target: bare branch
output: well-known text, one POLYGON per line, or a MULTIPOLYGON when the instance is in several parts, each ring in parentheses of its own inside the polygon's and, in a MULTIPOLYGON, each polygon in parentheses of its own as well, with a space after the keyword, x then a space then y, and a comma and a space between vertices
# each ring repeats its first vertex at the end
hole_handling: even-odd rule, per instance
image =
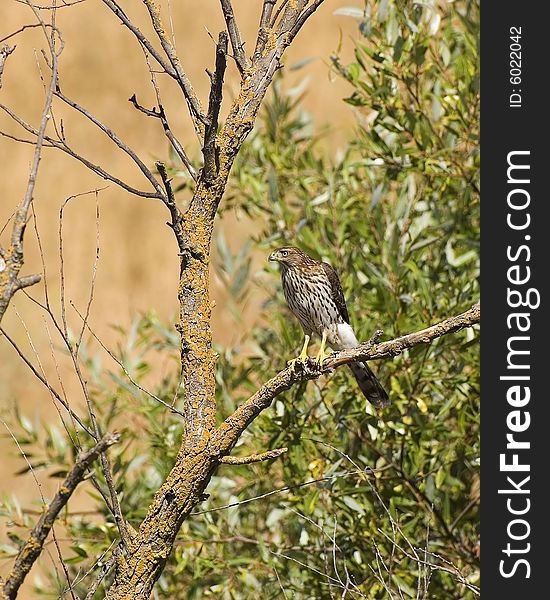
MULTIPOLYGON (((33 7, 40 10, 57 10, 75 5, 87 1, 85 0, 72 0, 69 2, 66 0, 53 0, 53 4, 47 5, 41 5, 34 2, 32 4, 33 7)), ((23 4, 29 4, 28 0, 13 0, 16 2, 23 4)))
POLYGON ((186 245, 186 239, 183 233, 182 226, 182 221, 183 217, 181 212, 177 206, 170 179, 169 180, 165 165, 161 162, 157 162, 156 165, 158 171, 165 186, 166 192, 166 198, 165 203, 170 212, 172 220, 169 226, 173 229, 180 249, 183 249, 186 245))
POLYGON ((480 316, 480 306, 478 302, 467 311, 457 316, 450 317, 437 324, 417 332, 406 335, 396 339, 375 344, 366 343, 353 349, 334 353, 323 363, 323 368, 319 369, 316 363, 304 365, 303 369, 286 368, 260 387, 258 391, 244 402, 238 409, 221 424, 216 433, 216 440, 220 442, 222 453, 227 451, 225 445, 229 443, 231 447, 246 428, 279 394, 289 389, 298 382, 317 378, 322 374, 342 365, 358 361, 374 360, 396 356, 406 349, 420 344, 429 343, 437 338, 473 325, 479 322, 480 316))
POLYGON ((177 76, 176 72, 172 67, 169 62, 167 62, 140 30, 137 26, 135 26, 115 0, 103 0, 104 4, 110 9, 135 36, 142 45, 156 60, 165 73, 177 80, 177 76))
POLYGON ((122 370, 130 382, 139 390, 168 409, 173 413, 177 414, 184 418, 184 414, 180 411, 143 387, 133 378, 124 364, 102 341, 90 326, 83 316, 74 305, 71 301, 71 305, 80 318, 83 322, 83 325, 100 345, 103 349, 118 365, 122 370))
MULTIPOLYGON (((2 86, 2 76, 7 58, 15 49, 15 46, 10 46, 4 43, 0 48, 0 90, 2 86)), ((8 38, 3 38, 6 39, 8 38)))
POLYGON ((159 102, 159 108, 148 109, 139 104, 134 93, 129 100, 136 109, 148 116, 160 119, 165 135, 170 142, 173 148, 185 166, 191 176, 196 183, 198 180, 198 174, 196 170, 181 144, 174 135, 169 125, 163 106, 159 102))
POLYGON ((153 0, 143 0, 149 12, 152 23, 163 48, 176 74, 177 79, 183 92, 189 107, 192 118, 198 133, 200 134, 202 130, 201 124, 206 126, 207 120, 202 111, 201 105, 187 76, 182 67, 174 47, 168 38, 161 20, 159 7, 155 4, 153 0))
MULTIPOLYGON (((162 199, 162 195, 157 192, 147 192, 134 188, 81 155, 68 146, 66 142, 57 140, 45 134, 44 139, 49 144, 43 144, 43 147, 53 147, 64 152, 83 164, 93 172, 104 179, 112 182, 130 193, 140 197, 162 199)), ((38 131, 3 104, 0 104, 0 109, 5 112, 26 131, 34 135, 38 135, 38 131)), ((29 143, 34 144, 35 142, 22 139, 12 138, 23 143, 29 143)), ((14 137, 4 134, 7 137, 14 137)))
POLYGON ((208 123, 205 132, 203 152, 204 156, 204 161, 203 176, 207 183, 211 183, 217 175, 219 166, 219 161, 215 142, 217 133, 219 112, 221 107, 223 82, 226 66, 226 60, 228 45, 228 34, 224 31, 219 33, 218 42, 216 46, 216 64, 215 71, 211 76, 211 87, 209 99, 208 116, 208 123))
POLYGON ((252 63, 256 64, 264 48, 267 41, 268 33, 272 13, 276 0, 264 0, 262 10, 254 54, 253 53, 252 63))
POLYGON ((272 13, 276 0, 264 0, 262 9, 262 13, 260 19, 260 29, 268 26, 270 22, 272 13))
POLYGON ((231 456, 227 455, 222 457, 220 460, 221 463, 231 465, 247 465, 256 462, 275 459, 288 451, 288 447, 284 447, 261 453, 244 456, 231 456))
POLYGON ((271 21, 270 26, 272 28, 274 28, 277 21, 282 11, 283 11, 289 0, 282 0, 282 1, 274 15, 271 21))
POLYGON ((92 582, 88 588, 88 591, 84 600, 92 600, 95 593, 101 582, 107 574, 115 564, 117 559, 120 552, 120 548, 116 548, 108 559, 102 566, 100 572, 92 582))
MULTIPOLYGON (((71 196, 62 204, 59 214, 59 228, 58 232, 60 264, 60 280, 61 296, 60 300, 63 329, 59 329, 63 341, 71 358, 74 370, 80 383, 96 439, 100 439, 101 433, 94 407, 93 401, 88 389, 87 382, 82 372, 79 362, 78 350, 71 343, 66 319, 65 308, 64 275, 63 236, 62 232, 63 222, 63 212, 69 201, 76 196, 71 196)), ((125 549, 129 548, 130 540, 129 525, 123 517, 117 493, 114 484, 108 457, 106 452, 100 452, 99 456, 102 470, 110 496, 113 515, 125 549)))
POLYGON ((158 196, 162 197, 164 193, 159 183, 149 169, 138 156, 136 152, 125 143, 121 139, 116 133, 86 109, 64 95, 58 88, 55 92, 55 96, 79 112, 105 133, 119 148, 131 158, 149 181, 156 191, 158 196))
MULTIPOLYGON (((58 51, 55 42, 55 10, 52 14, 51 22, 49 30, 34 7, 29 4, 34 13, 37 20, 42 29, 47 42, 51 57, 51 76, 42 112, 40 124, 36 133, 35 150, 28 178, 25 195, 15 215, 12 231, 10 248, 2 251, 2 268, 0 272, 0 322, 1 322, 10 301, 14 294, 20 289, 37 283, 40 279, 39 274, 19 279, 19 273, 24 263, 23 249, 24 234, 31 205, 42 152, 42 148, 45 137, 45 133, 50 117, 51 106, 57 83, 58 69, 58 57, 62 50, 62 45, 58 51)), ((0 77, 6 58, 14 50, 5 44, 0 50, 0 77)))
POLYGON ((293 40, 303 24, 313 12, 313 7, 317 8, 324 0, 316 0, 314 4, 304 10, 308 0, 295 0, 288 3, 283 3, 268 27, 260 30, 249 76, 243 80, 240 93, 231 110, 226 121, 221 135, 223 150, 223 161, 230 165, 244 140, 252 128, 261 103, 276 71, 280 68, 281 60, 285 50, 293 40), (274 20, 279 21, 275 29, 274 20), (280 9, 282 13, 279 18, 280 9))
MULTIPOLYGON (((49 25, 45 23, 35 23, 31 24, 27 24, 21 27, 17 30, 8 35, 1 39, 0 40, 0 44, 11 38, 21 33, 27 29, 36 28, 48 27, 49 25)), ((29 5, 25 0, 20 0, 22 3, 29 5)), ((4 50, 3 46, 1 50, 4 50)), ((14 47, 12 50, 16 49, 14 47)), ((10 51, 8 54, 12 53, 10 51)))
POLYGON ((8 576, 2 589, 5 598, 16 598, 19 589, 34 563, 42 551, 44 543, 59 513, 67 503, 77 486, 83 479, 88 469, 101 453, 105 452, 107 448, 118 442, 120 438, 120 434, 107 434, 90 450, 79 457, 46 510, 41 516, 32 531, 28 539, 18 552, 13 568, 8 576))
POLYGON ((248 61, 245 53, 241 36, 234 14, 231 0, 220 0, 221 5, 230 39, 234 57, 241 76, 248 67, 248 61))
POLYGON ((295 37, 307 20, 317 9, 322 4, 324 0, 315 0, 312 4, 306 8, 296 21, 290 32, 290 41, 295 37))
POLYGON ((94 433, 86 426, 82 420, 71 408, 68 403, 49 383, 36 369, 29 360, 22 352, 14 340, 7 334, 5 330, 0 327, 0 334, 2 334, 11 345, 19 356, 31 371, 36 378, 48 389, 51 394, 67 411, 73 420, 77 422, 84 431, 94 439, 96 439, 94 433))
POLYGON ((21 289, 37 284, 41 279, 41 274, 35 274, 21 277, 17 279, 16 285, 17 289, 21 289))

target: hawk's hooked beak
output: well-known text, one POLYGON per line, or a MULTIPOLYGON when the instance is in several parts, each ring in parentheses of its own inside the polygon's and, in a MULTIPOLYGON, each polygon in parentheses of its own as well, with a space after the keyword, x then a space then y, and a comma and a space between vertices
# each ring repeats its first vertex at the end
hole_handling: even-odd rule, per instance
POLYGON ((279 259, 278 251, 275 251, 271 253, 268 258, 269 261, 278 261, 279 259))

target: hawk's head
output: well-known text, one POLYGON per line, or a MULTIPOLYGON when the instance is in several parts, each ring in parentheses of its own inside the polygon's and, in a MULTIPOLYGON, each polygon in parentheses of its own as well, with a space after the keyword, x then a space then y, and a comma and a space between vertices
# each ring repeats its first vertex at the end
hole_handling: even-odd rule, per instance
POLYGON ((276 250, 270 254, 269 259, 271 261, 279 262, 283 268, 293 268, 307 266, 308 264, 315 263, 307 254, 297 247, 283 247, 276 250))

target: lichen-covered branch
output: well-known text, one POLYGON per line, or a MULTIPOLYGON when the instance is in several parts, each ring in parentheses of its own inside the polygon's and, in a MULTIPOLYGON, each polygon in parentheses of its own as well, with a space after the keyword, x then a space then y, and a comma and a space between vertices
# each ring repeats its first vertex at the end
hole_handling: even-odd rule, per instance
POLYGON ((46 539, 54 524, 59 513, 67 503, 77 486, 83 479, 90 465, 109 447, 118 442, 120 438, 120 434, 107 434, 90 450, 80 456, 60 487, 49 505, 32 530, 28 539, 21 547, 16 557, 15 562, 0 591, 3 598, 11 599, 16 597, 19 589, 34 563, 41 553, 46 539))
POLYGON ((246 465, 258 462, 275 459, 288 451, 288 447, 284 447, 260 453, 244 456, 232 456, 230 455, 224 456, 220 459, 220 463, 230 465, 246 465))
POLYGON ((336 352, 324 361, 322 370, 313 360, 309 362, 301 368, 288 367, 276 375, 267 382, 254 394, 243 403, 218 429, 214 439, 221 445, 222 453, 227 451, 226 444, 234 445, 242 433, 255 418, 264 410, 271 405, 272 401, 281 393, 287 390, 300 381, 318 378, 322 374, 350 362, 374 360, 396 356, 406 349, 421 344, 429 343, 440 337, 460 330, 478 323, 480 319, 480 306, 479 301, 467 311, 459 315, 450 317, 431 327, 391 340, 379 343, 369 342, 351 350, 336 352))

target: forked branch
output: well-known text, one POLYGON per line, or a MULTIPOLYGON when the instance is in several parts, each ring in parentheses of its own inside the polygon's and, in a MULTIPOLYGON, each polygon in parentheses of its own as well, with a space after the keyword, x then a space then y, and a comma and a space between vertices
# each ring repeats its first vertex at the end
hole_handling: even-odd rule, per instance
MULTIPOLYGON (((42 29, 47 42, 50 56, 51 75, 49 85, 47 89, 39 127, 36 131, 36 138, 34 154, 27 182, 25 195, 14 217, 10 246, 5 249, 0 246, 0 323, 14 294, 19 290, 35 284, 40 281, 41 275, 35 274, 19 278, 19 274, 24 262, 23 246, 24 235, 31 206, 44 142, 46 138, 46 130, 50 117, 50 113, 58 75, 58 57, 62 50, 62 44, 58 49, 56 45, 55 10, 52 15, 52 22, 48 28, 34 7, 29 4, 34 13, 39 25, 42 29)), ((0 50, 0 76, 6 59, 14 48, 4 45, 0 50)))

